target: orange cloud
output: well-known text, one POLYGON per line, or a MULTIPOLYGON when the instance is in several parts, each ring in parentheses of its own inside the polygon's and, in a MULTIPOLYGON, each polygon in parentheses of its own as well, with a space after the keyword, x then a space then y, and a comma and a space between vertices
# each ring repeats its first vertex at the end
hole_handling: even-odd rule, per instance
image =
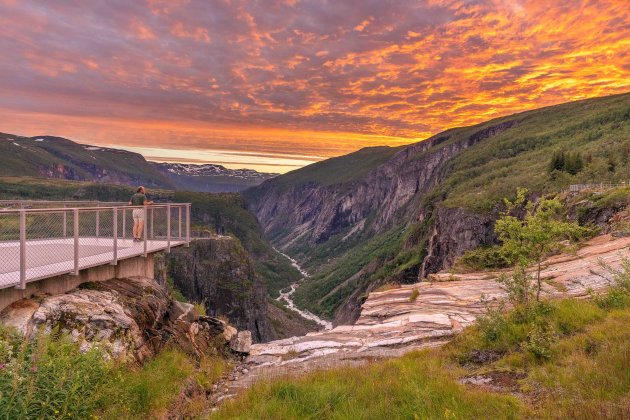
POLYGON ((0 130, 26 134, 52 133, 94 142, 176 148, 234 149, 330 156, 370 145, 411 143, 450 127, 471 124, 502 115, 578 99, 630 91, 630 9, 625 0, 585 0, 549 2, 541 0, 398 0, 394 2, 336 2, 271 0, 264 2, 208 0, 149 1, 148 6, 137 2, 70 7, 62 3, 0 2, 0 48, 7 59, 0 62, 0 130))

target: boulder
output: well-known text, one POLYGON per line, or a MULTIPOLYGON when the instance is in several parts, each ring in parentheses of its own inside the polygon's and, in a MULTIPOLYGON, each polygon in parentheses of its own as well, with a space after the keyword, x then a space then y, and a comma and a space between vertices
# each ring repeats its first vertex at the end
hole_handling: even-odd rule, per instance
POLYGON ((251 332, 246 330, 247 331, 240 331, 231 339, 230 344, 230 349, 238 353, 244 353, 246 354, 250 352, 252 344, 252 337, 251 332))
POLYGON ((180 319, 184 320, 189 323, 195 321, 200 317, 194 305, 185 302, 173 301, 169 309, 169 313, 170 319, 176 320, 180 319))

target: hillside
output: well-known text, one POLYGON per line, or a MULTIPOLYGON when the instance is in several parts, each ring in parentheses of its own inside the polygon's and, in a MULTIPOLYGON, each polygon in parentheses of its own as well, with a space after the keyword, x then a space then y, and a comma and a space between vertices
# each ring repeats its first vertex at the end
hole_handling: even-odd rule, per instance
POLYGON ((260 183, 276 174, 261 173, 251 170, 230 170, 219 165, 161 164, 147 161, 142 155, 123 150, 77 143, 61 137, 47 136, 24 137, 11 134, 0 133, 0 176, 23 176, 122 184, 135 186, 140 185, 156 187, 205 192, 236 192, 260 183))
POLYGON ((273 244, 299 261, 313 276, 295 293, 296 301, 312 311, 343 323, 356 319, 362 301, 369 291, 387 282, 412 283, 428 274, 447 267, 465 251, 494 241, 492 226, 503 197, 510 197, 518 187, 526 187, 534 194, 558 192, 574 183, 630 181, 630 93, 569 103, 499 118, 478 125, 448 130, 422 142, 399 149, 367 149, 279 176, 246 191, 245 195, 273 244), (580 167, 548 171, 552 156, 561 152, 572 156, 579 153, 580 167))
POLYGON ((64 138, 49 136, 25 137, 0 133, 0 175, 7 176, 24 176, 117 183, 131 185, 141 185, 167 187, 174 185, 166 176, 155 169, 139 154, 121 150, 80 144, 64 138))

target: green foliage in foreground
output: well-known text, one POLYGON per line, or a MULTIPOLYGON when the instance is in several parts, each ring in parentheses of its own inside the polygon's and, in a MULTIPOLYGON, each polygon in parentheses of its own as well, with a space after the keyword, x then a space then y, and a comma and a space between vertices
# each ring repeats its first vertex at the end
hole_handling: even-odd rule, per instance
POLYGON ((594 296, 592 300, 568 299, 541 303, 525 308, 519 307, 507 313, 494 311, 443 348, 416 352, 396 360, 374 363, 358 368, 347 368, 308 374, 296 379, 286 378, 258 384, 236 401, 227 404, 215 414, 216 418, 263 419, 272 418, 295 419, 352 419, 361 418, 388 419, 411 418, 623 418, 630 415, 630 279, 630 263, 625 263, 625 269, 616 274, 616 286, 608 293, 594 296), (490 378, 494 375, 507 379, 511 384, 492 391, 487 387, 460 384, 463 378, 478 376, 490 378), (514 396, 514 386, 524 398, 514 396))
POLYGON ((371 365, 366 368, 348 368, 309 374, 302 378, 276 380, 272 382, 258 384, 242 398, 233 403, 229 403, 212 418, 227 419, 392 419, 485 418, 514 418, 521 405, 515 397, 490 394, 477 390, 467 389, 456 381, 457 374, 462 372, 461 368, 452 369, 449 362, 428 352, 418 352, 395 360, 371 365))
POLYGON ((562 202, 556 198, 552 199, 542 198, 537 202, 531 201, 526 202, 527 189, 518 189, 515 201, 505 200, 506 210, 497 221, 494 228, 501 243, 501 250, 508 260, 517 265, 514 275, 510 278, 504 276, 501 282, 508 285, 511 300, 527 305, 530 299, 530 279, 526 268, 533 264, 536 266, 535 301, 540 300, 540 294, 542 286, 540 273, 543 259, 551 252, 562 249, 561 241, 566 240, 576 241, 587 237, 591 231, 587 228, 579 226, 577 222, 567 221, 563 214, 564 208, 562 202), (510 215, 522 209, 526 210, 524 216, 520 218, 510 215))
POLYGON ((110 368, 96 348, 81 355, 75 344, 65 337, 54 339, 50 335, 40 334, 34 342, 24 341, 14 330, 0 329, 0 417, 8 418, 86 418, 98 408, 98 390, 106 383, 110 368))
POLYGON ((146 418, 150 416, 162 416, 170 410, 190 415, 199 414, 199 409, 205 402, 205 392, 223 373, 227 367, 224 360, 212 356, 196 360, 175 349, 167 349, 140 368, 105 360, 101 351, 96 347, 82 354, 77 344, 62 334, 38 334, 34 340, 26 340, 12 329, 0 328, 0 418, 84 418, 97 417, 109 419, 130 418, 146 418), (202 389, 201 401, 192 398, 185 403, 178 403, 178 397, 186 389, 202 389))

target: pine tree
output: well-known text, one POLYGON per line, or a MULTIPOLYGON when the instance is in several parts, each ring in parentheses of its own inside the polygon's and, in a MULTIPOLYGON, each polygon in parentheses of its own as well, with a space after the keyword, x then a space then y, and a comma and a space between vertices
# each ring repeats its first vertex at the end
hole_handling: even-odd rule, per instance
POLYGON ((555 171, 553 170, 562 171, 565 164, 565 157, 564 152, 560 151, 555 151, 552 156, 551 160, 549 164, 548 170, 551 174, 551 172, 555 171))

